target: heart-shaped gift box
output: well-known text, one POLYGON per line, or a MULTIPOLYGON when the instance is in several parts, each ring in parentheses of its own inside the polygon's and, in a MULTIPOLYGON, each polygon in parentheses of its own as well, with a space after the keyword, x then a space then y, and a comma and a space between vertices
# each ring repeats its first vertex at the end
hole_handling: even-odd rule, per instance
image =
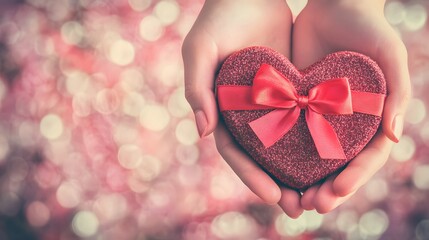
POLYGON ((359 53, 343 51, 331 54, 303 70, 298 70, 284 55, 265 47, 249 47, 234 53, 224 62, 217 77, 216 86, 219 108, 227 127, 241 147, 275 179, 294 189, 303 190, 340 170, 366 146, 379 128, 386 92, 386 85, 383 73, 376 63, 368 57, 359 53))

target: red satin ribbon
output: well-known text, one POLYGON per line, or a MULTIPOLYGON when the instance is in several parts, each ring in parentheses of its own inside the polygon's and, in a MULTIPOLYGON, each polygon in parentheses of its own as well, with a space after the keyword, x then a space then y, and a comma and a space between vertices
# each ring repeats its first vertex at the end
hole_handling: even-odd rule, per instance
POLYGON ((308 96, 300 96, 291 82, 273 67, 267 64, 262 64, 253 81, 253 86, 225 85, 218 86, 218 98, 220 111, 235 110, 253 110, 276 109, 248 124, 267 149, 273 145, 293 127, 298 119, 301 110, 305 110, 305 116, 308 128, 321 159, 346 159, 344 151, 339 141, 336 133, 328 121, 324 118, 322 114, 332 114, 336 115, 353 114, 354 111, 378 116, 382 113, 385 95, 367 92, 351 91, 347 78, 330 79, 309 90, 308 96))

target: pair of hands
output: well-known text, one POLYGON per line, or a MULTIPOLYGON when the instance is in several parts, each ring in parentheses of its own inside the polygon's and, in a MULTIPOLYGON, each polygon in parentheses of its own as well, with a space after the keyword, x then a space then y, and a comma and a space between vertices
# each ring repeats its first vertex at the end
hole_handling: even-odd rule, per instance
POLYGON ((291 12, 285 0, 206 0, 201 12, 183 44, 183 55, 185 71, 185 83, 186 97, 194 111, 198 130, 202 137, 214 132, 217 148, 221 155, 246 185, 257 195, 269 204, 279 204, 286 214, 293 218, 299 217, 304 210, 316 210, 321 213, 326 213, 334 209, 349 198, 363 185, 386 163, 394 141, 398 141, 402 132, 404 116, 411 91, 407 60, 407 51, 399 37, 384 18, 384 0, 310 0, 293 24, 291 12), (382 127, 383 131, 378 133, 362 152, 339 174, 328 179, 321 184, 309 188, 302 195, 295 191, 278 185, 245 153, 238 147, 219 118, 214 92, 214 82, 216 73, 223 61, 232 53, 243 48, 256 45, 270 47, 290 58, 298 69, 305 68, 330 53, 345 50, 360 52, 374 59, 384 72, 387 82, 388 93, 383 114, 382 127))

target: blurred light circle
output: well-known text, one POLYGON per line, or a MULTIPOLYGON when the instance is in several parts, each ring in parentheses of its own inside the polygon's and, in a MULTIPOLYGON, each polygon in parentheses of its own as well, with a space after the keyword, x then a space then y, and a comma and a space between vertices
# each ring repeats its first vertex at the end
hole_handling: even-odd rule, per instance
POLYGON ((201 182, 202 178, 202 171, 200 166, 198 165, 191 165, 189 166, 183 165, 179 167, 178 172, 178 178, 181 184, 185 186, 195 186, 201 182))
POLYGON ((64 23, 61 28, 61 34, 63 41, 67 43, 72 45, 76 45, 80 43, 84 37, 85 33, 84 29, 81 24, 75 21, 71 21, 64 23))
POLYGON ((186 195, 186 197, 184 201, 184 211, 193 215, 199 215, 204 213, 207 209, 207 201, 204 195, 196 191, 189 191, 186 195))
POLYGON ((306 5, 308 1, 309 0, 287 0, 289 6, 294 16, 297 16, 302 10, 306 5))
POLYGON ((124 91, 133 92, 137 92, 141 90, 144 84, 144 78, 142 72, 136 68, 128 68, 121 72, 120 77, 120 85, 124 91))
POLYGON ((385 232, 388 227, 389 223, 389 221, 388 217, 385 212, 379 209, 375 209, 368 212, 362 215, 359 221, 359 229, 361 237, 366 238, 371 237, 375 237, 379 236, 385 232))
POLYGON ((96 95, 95 102, 95 106, 94 106, 97 111, 103 114, 110 114, 114 112, 118 109, 120 102, 119 97, 115 90, 111 89, 101 89, 96 95))
POLYGON ((137 175, 138 174, 133 174, 128 176, 127 184, 128 186, 131 190, 132 191, 136 193, 143 193, 148 191, 149 187, 150 184, 141 180, 137 175))
POLYGON ((40 123, 40 131, 42 135, 46 138, 50 140, 53 140, 59 138, 63 133, 64 128, 62 119, 57 115, 55 114, 48 114, 43 117, 40 123))
POLYGON ((162 208, 163 207, 168 207, 169 209, 169 205, 175 200, 173 196, 175 196, 174 191, 175 190, 171 183, 159 183, 150 188, 150 189, 148 193, 148 200, 156 207, 162 208))
POLYGON ((179 17, 180 11, 179 5, 174 1, 168 0, 162 0, 157 3, 154 8, 154 14, 164 25, 168 25, 174 23, 177 19, 179 17))
POLYGON ((305 218, 300 217, 296 219, 293 219, 287 216, 286 214, 282 213, 276 218, 275 223, 275 227, 277 232, 281 235, 285 237, 293 237, 298 236, 303 233, 305 232, 307 224, 305 218))
POLYGON ((60 184, 61 178, 61 176, 59 172, 53 169, 52 165, 50 166, 44 166, 40 167, 35 170, 34 177, 40 188, 45 190, 51 188, 56 187, 60 184))
POLYGON ((407 29, 411 31, 415 31, 419 30, 425 26, 427 18, 427 12, 425 8, 425 7, 420 4, 414 4, 407 7, 406 11, 406 15, 404 21, 404 25, 407 29))
POLYGON ((286 237, 289 236, 297 236, 307 231, 313 231, 319 229, 323 222, 323 216, 315 211, 305 211, 301 216, 296 219, 293 219, 284 214, 280 214, 277 218, 275 224, 276 229, 279 234, 286 237))
POLYGON ((162 169, 161 161, 153 156, 149 155, 147 155, 142 157, 141 163, 138 168, 135 169, 135 173, 139 176, 140 179, 147 182, 151 181, 157 177, 160 173, 162 169))
POLYGON ((73 96, 72 105, 74 114, 79 117, 85 117, 89 115, 92 111, 91 100, 89 96, 86 94, 78 93, 73 96))
POLYGON ((244 239, 254 237, 256 224, 252 220, 250 217, 239 212, 231 211, 232 212, 227 212, 220 215, 214 218, 211 225, 211 230, 214 235, 222 239, 244 239))
POLYGON ((426 115, 426 108, 424 103, 422 100, 413 98, 415 99, 411 99, 409 104, 410 106, 407 111, 405 119, 405 121, 411 124, 418 124, 422 122, 425 119, 426 115))
MULTIPOLYGON (((176 23, 174 27, 177 33, 180 37, 180 39, 184 39, 189 32, 192 26, 195 21, 195 17, 193 17, 190 15, 185 12, 187 11, 183 11, 183 15, 180 18, 176 23)), ((183 10, 185 10, 184 8, 183 10)))
POLYGON ((165 60, 159 61, 155 64, 153 68, 154 72, 157 72, 157 79, 162 83, 168 88, 175 87, 179 84, 182 84, 183 80, 182 76, 183 74, 183 70, 181 67, 181 61, 177 54, 180 51, 176 48, 166 48, 169 46, 165 46, 164 52, 165 51, 169 52, 165 56, 165 60), (175 55, 172 54, 176 53, 175 55))
POLYGON ((159 39, 163 34, 164 32, 164 28, 162 23, 157 17, 150 15, 148 15, 141 20, 139 27, 140 31, 140 35, 144 40, 149 41, 155 41, 159 39))
POLYGON ((65 1, 55 1, 50 4, 46 4, 46 9, 50 19, 54 21, 59 22, 63 21, 70 13, 72 6, 71 7, 71 2, 65 1))
POLYGON ((365 186, 366 194, 367 199, 368 199, 374 202, 381 201, 385 199, 389 193, 388 186, 387 182, 383 179, 372 179, 372 180, 368 182, 365 186))
POLYGON ((65 208, 73 208, 77 206, 81 202, 82 198, 81 190, 79 186, 77 184, 70 182, 63 182, 57 190, 56 195, 57 200, 60 205, 65 208))
POLYGON ((399 143, 392 149, 391 156, 394 159, 399 162, 402 162, 410 160, 413 156, 415 152, 416 148, 414 140, 410 137, 404 134, 401 138, 399 143))
POLYGON ((128 205, 127 201, 123 195, 115 193, 110 194, 104 194, 98 197, 94 204, 94 212, 99 216, 99 220, 101 224, 111 223, 112 221, 116 221, 126 216, 128 209, 128 205))
POLYGON ((67 75, 65 83, 66 83, 66 88, 68 92, 72 95, 76 95, 74 94, 80 93, 86 90, 89 84, 89 76, 85 73, 81 71, 76 70, 74 71, 70 71, 67 75))
POLYGON ((168 102, 168 109, 170 113, 174 116, 179 118, 187 116, 190 113, 191 109, 188 102, 186 101, 185 96, 185 92, 183 87, 179 87, 171 94, 169 99, 168 102))
POLYGON ((121 166, 127 169, 134 169, 138 167, 142 161, 143 157, 142 155, 142 151, 138 146, 130 144, 125 144, 127 145, 123 145, 119 148, 118 155, 118 159, 121 166))
POLYGON ((234 198, 232 197, 236 196, 237 191, 237 188, 235 183, 237 179, 234 179, 230 173, 226 172, 219 172, 211 179, 210 186, 210 192, 212 196, 216 199, 222 199, 220 200, 234 198))
POLYGON ((389 23, 393 25, 397 25, 403 22, 405 18, 406 14, 406 11, 404 6, 401 2, 395 1, 391 1, 387 3, 385 7, 385 16, 389 23))
POLYGON ((6 161, 6 156, 8 155, 10 148, 8 140, 1 134, 0 137, 0 164, 5 161, 6 161))
POLYGON ((417 188, 424 190, 429 190, 429 165, 417 165, 415 169, 412 177, 414 184, 417 188))
POLYGON ((34 201, 27 206, 26 212, 27 222, 34 227, 41 227, 45 225, 49 222, 50 216, 50 211, 48 207, 43 203, 38 201, 34 201))
POLYGON ((119 39, 112 43, 110 47, 108 56, 111 61, 116 64, 122 66, 128 65, 134 61, 135 54, 135 50, 133 45, 129 42, 122 39, 119 39))
POLYGON ((346 211, 340 211, 336 219, 336 225, 339 230, 345 232, 351 232, 357 229, 358 225, 358 223, 357 225, 359 219, 358 214, 354 211, 348 210, 344 210, 346 211))
POLYGON ((54 56, 56 55, 54 42, 52 38, 45 38, 41 39, 40 43, 41 47, 40 45, 37 50, 38 54, 45 56, 54 56))
POLYGON ((72 221, 72 228, 75 234, 82 238, 90 237, 97 233, 99 226, 99 221, 95 214, 93 212, 87 211, 79 211, 74 217, 72 221))
POLYGON ((193 145, 179 145, 176 150, 176 157, 178 161, 182 164, 187 165, 192 165, 196 163, 198 161, 199 157, 199 149, 197 146, 193 145))
POLYGON ((140 114, 140 124, 147 129, 154 131, 160 131, 165 129, 168 125, 170 121, 170 116, 166 108, 161 105, 153 104, 149 105, 145 105, 140 114))
POLYGON ((429 239, 429 219, 425 219, 421 221, 417 224, 415 231, 415 235, 416 233, 417 240, 425 240, 429 239))
POLYGON ((150 0, 128 0, 128 2, 130 6, 134 11, 138 11, 139 12, 143 11, 149 7, 152 1, 150 0))
POLYGON ((315 211, 306 211, 300 216, 303 218, 305 218, 306 222, 306 231, 314 231, 318 229, 322 225, 323 221, 323 215, 318 213, 315 211))
POLYGON ((145 100, 143 96, 140 94, 136 92, 128 92, 124 97, 122 103, 122 111, 127 115, 135 117, 138 117, 145 104, 145 100))
POLYGON ((140 134, 136 129, 136 124, 132 124, 125 122, 120 122, 115 125, 113 131, 113 135, 115 142, 119 145, 135 143, 140 134))
POLYGON ((198 140, 199 139, 199 135, 195 124, 193 120, 187 119, 183 119, 185 120, 182 120, 177 124, 175 133, 177 140, 181 143, 185 145, 191 145, 195 144, 198 140))

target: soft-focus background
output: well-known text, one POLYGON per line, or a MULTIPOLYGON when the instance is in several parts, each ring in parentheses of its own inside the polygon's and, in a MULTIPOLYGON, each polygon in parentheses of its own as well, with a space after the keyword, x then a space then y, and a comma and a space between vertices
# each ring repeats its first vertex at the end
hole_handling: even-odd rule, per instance
MULTIPOLYGON (((0 240, 44 240, 95 239, 99 240, 164 239, 413 239, 420 240, 429 239, 429 123, 427 113, 429 82, 429 24, 427 20, 429 2, 425 0, 388 1, 385 12, 390 23, 396 28, 408 47, 414 94, 406 120, 405 134, 393 151, 387 165, 349 201, 334 212, 324 215, 308 211, 297 220, 290 219, 277 207, 263 204, 242 184, 217 153, 212 137, 199 140, 189 107, 184 98, 183 71, 180 50, 182 40, 191 26, 202 6, 203 0, 25 0, 0 0, 0 240)), ((291 1, 296 13, 305 1, 291 1)))

